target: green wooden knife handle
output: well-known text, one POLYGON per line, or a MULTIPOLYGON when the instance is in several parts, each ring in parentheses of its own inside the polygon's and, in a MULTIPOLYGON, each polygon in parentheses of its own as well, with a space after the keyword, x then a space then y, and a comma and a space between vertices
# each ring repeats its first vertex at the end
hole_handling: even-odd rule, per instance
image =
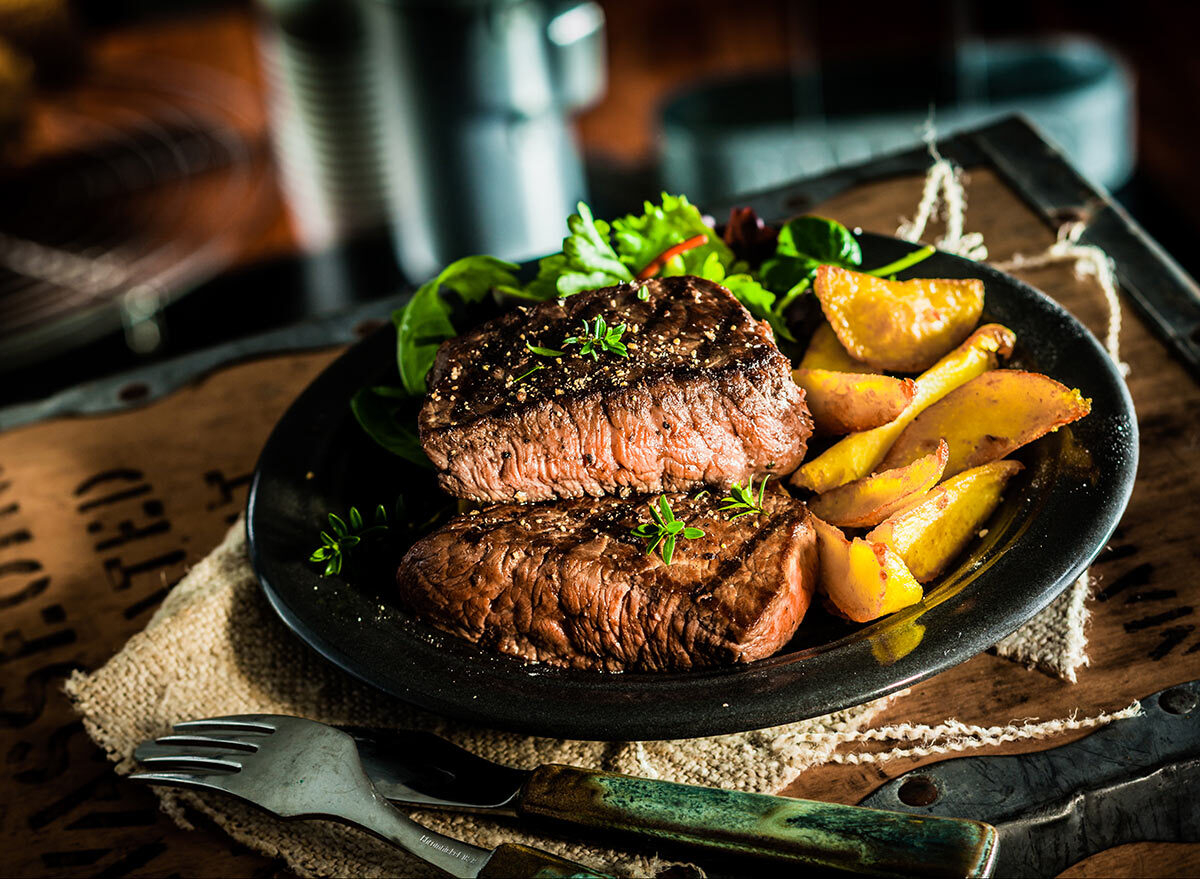
POLYGON ((610 879, 606 875, 597 873, 581 865, 529 846, 508 843, 498 846, 477 875, 482 879, 493 877, 497 879, 610 879))
POLYGON ((990 877, 996 844, 996 830, 989 824, 969 820, 921 816, 835 804, 693 786, 550 764, 535 769, 525 787, 518 807, 520 814, 586 826, 597 830, 618 831, 699 848, 727 857, 750 856, 783 863, 881 876, 990 877))

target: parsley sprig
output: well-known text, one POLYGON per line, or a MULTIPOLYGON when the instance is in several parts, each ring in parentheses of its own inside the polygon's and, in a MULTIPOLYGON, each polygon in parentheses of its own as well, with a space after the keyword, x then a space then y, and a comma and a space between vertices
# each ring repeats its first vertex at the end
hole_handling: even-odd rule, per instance
POLYGON ((703 536, 705 532, 701 528, 687 526, 684 522, 676 518, 665 496, 660 495, 657 502, 657 509, 653 502, 648 505, 653 522, 642 523, 632 529, 633 535, 648 542, 646 553, 651 554, 661 545, 660 556, 665 565, 671 565, 677 538, 681 536, 688 539, 695 539, 703 536))
POLYGON ((328 513, 329 531, 321 531, 322 544, 309 557, 310 562, 325 562, 324 577, 340 573, 344 562, 352 549, 360 544, 367 537, 387 530, 389 526, 387 512, 382 504, 376 507, 373 525, 366 526, 363 517, 356 507, 350 507, 348 514, 349 523, 334 513, 328 513))
POLYGON ((765 489, 769 476, 765 476, 760 484, 756 499, 754 495, 753 477, 749 478, 747 486, 743 487, 739 482, 735 482, 730 489, 730 494, 721 499, 720 513, 738 511, 730 518, 730 522, 743 516, 762 514, 765 489))
POLYGON ((587 320, 583 320, 583 334, 564 339, 563 346, 581 345, 579 353, 582 357, 589 354, 597 361, 601 351, 615 354, 628 358, 627 346, 620 340, 626 329, 626 324, 621 324, 615 327, 609 327, 603 317, 599 315, 594 318, 590 327, 587 320))

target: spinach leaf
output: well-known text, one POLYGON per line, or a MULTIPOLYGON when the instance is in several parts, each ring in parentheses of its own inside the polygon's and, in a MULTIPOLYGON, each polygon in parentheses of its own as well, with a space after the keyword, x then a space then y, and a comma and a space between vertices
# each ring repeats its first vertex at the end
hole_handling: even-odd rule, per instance
POLYGON ((417 406, 403 388, 383 387, 364 387, 355 393, 351 401, 351 408, 356 419, 370 437, 385 449, 419 466, 432 469, 432 464, 421 447, 416 428, 416 416, 417 406))
POLYGON ((824 263, 850 268, 860 266, 862 258, 861 248, 852 233, 844 226, 836 221, 814 216, 802 216, 789 221, 779 232, 776 250, 776 256, 806 258, 819 264, 824 263))
POLYGON ((801 293, 808 289, 820 264, 832 264, 847 268, 857 268, 862 262, 861 248, 853 235, 845 226, 832 220, 813 216, 802 216, 789 221, 779 232, 775 256, 764 262, 760 269, 759 274, 765 286, 781 297, 774 310, 779 315, 801 293))
POLYGON ((397 331, 397 363, 402 383, 409 394, 420 395, 426 390, 425 378, 435 359, 438 345, 457 334, 450 320, 451 307, 439 292, 442 286, 448 287, 456 292, 465 303, 480 302, 493 287, 514 286, 516 265, 487 256, 470 256, 450 264, 436 277, 422 285, 404 307, 393 313, 392 319, 397 331))

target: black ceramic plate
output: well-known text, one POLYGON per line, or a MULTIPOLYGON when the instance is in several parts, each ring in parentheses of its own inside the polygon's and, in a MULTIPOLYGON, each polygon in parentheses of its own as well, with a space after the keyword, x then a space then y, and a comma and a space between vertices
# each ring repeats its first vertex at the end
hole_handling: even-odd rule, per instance
MULTIPOLYGON (((492 726, 545 735, 590 739, 645 739, 701 736, 758 728, 816 716, 882 696, 978 654, 1029 620, 1077 577, 1105 545, 1126 506, 1136 470, 1137 430, 1130 396, 1110 359, 1090 333, 1055 303, 1032 288, 987 266, 939 253, 918 266, 921 277, 982 277, 986 286, 985 320, 999 321, 1016 331, 1018 342, 1012 365, 1044 372, 1093 399, 1090 416, 1021 450, 1027 469, 1013 481, 983 540, 915 606, 866 626, 854 627, 812 610, 793 642, 775 657, 738 667, 665 674, 612 674, 559 669, 492 654, 413 619, 394 603, 391 565, 405 547, 390 547, 392 557, 324 580, 308 559, 327 511, 368 508, 401 495, 417 510, 445 503, 425 474, 376 448, 357 427, 347 405, 352 394, 364 385, 388 382, 394 373, 394 332, 387 327, 346 352, 306 389, 279 422, 263 450, 251 490, 247 517, 252 559, 266 595, 284 622, 328 660, 372 685, 435 712, 492 726)), ((863 235, 864 265, 882 265, 910 251, 912 245, 880 236, 863 235)))

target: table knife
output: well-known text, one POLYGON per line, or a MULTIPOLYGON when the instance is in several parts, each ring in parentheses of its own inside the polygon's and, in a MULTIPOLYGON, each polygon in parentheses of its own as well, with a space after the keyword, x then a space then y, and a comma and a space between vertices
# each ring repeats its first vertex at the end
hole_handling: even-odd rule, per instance
POLYGON ((1091 854, 1128 842, 1200 842, 1200 689, 1199 680, 1158 692, 1141 700, 1143 714, 1112 723, 1078 741, 1041 752, 1017 755, 960 757, 920 768, 887 782, 860 803, 866 807, 901 810, 923 816, 967 816, 994 824, 999 835, 996 875, 1011 877, 1054 876, 1091 854))
POLYGON ((881 876, 980 877, 991 876, 995 833, 986 823, 955 818, 935 818, 835 804, 693 786, 553 764, 526 771, 495 764, 426 732, 346 728, 356 739, 363 768, 381 794, 399 805, 499 814, 639 837, 658 846, 679 846, 722 863, 751 858, 764 863, 830 869, 881 876))

